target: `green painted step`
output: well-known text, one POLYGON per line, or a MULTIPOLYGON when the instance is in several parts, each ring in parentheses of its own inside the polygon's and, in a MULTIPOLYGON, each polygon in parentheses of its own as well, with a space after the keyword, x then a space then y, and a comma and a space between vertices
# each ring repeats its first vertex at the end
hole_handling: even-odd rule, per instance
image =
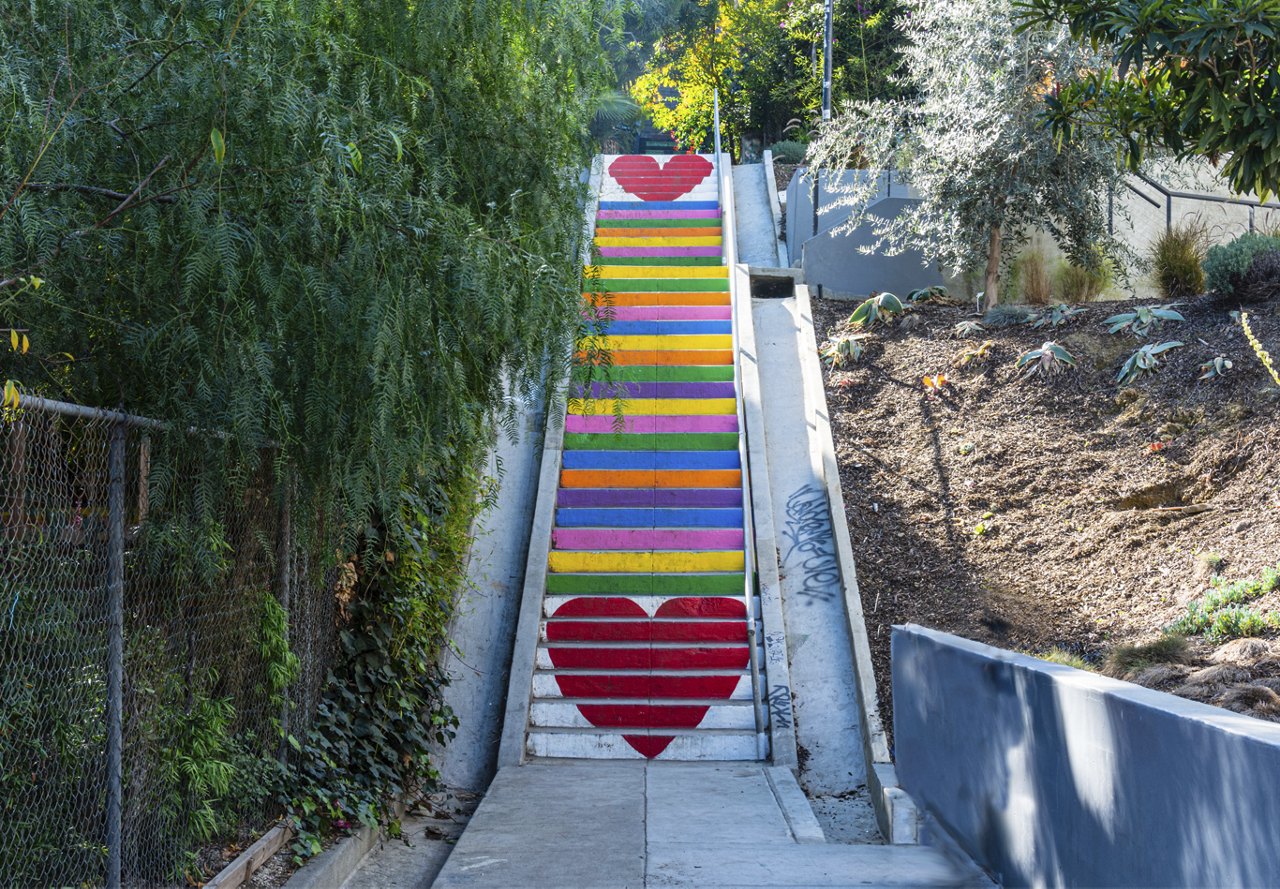
POLYGON ((741 572, 716 574, 547 574, 546 593, 552 595, 615 595, 627 596, 650 595, 673 596, 712 596, 743 595, 745 588, 745 575, 741 572))
POLYGON ((670 433, 648 434, 615 434, 611 433, 593 434, 569 433, 564 436, 564 449, 569 450, 659 451, 708 451, 737 449, 739 436, 735 433, 670 433))
POLYGON ((659 256, 627 257, 616 257, 611 256, 599 258, 597 265, 614 266, 642 265, 655 266, 713 266, 723 265, 723 259, 719 257, 659 256))
MULTIPOLYGON (((592 381, 600 382, 613 381, 646 382, 721 382, 734 380, 734 368, 730 366, 615 366, 610 368, 598 368, 590 377, 592 381)), ((587 378, 586 368, 579 367, 574 370, 573 381, 581 385, 587 378)))

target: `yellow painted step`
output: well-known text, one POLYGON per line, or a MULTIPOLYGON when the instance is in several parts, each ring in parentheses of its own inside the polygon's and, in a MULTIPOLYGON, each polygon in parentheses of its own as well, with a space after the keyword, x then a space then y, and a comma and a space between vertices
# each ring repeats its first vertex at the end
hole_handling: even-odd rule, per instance
POLYGON ((549 554, 549 569, 556 573, 695 573, 725 571, 743 571, 745 559, 743 552, 723 551, 701 552, 566 552, 554 551, 549 554))
MULTIPOLYGON (((611 352, 656 350, 663 351, 714 350, 729 350, 733 348, 732 335, 707 334, 699 335, 648 335, 592 337, 589 343, 596 348, 611 352)), ((580 350, 585 350, 588 344, 584 341, 578 345, 580 350)))
MULTIPOLYGON (((723 415, 736 413, 736 400, 731 398, 673 399, 635 399, 622 402, 623 414, 627 416, 650 415, 723 415)), ((569 404, 569 412, 576 415, 611 416, 618 402, 611 399, 599 399, 586 403, 578 399, 572 399, 569 404), (589 412, 584 409, 589 405, 591 409, 589 412)))
POLYGON ((698 237, 668 237, 624 238, 600 237, 595 239, 595 245, 602 247, 642 247, 646 246, 661 247, 694 246, 721 246, 723 241, 722 237, 710 236, 698 237))

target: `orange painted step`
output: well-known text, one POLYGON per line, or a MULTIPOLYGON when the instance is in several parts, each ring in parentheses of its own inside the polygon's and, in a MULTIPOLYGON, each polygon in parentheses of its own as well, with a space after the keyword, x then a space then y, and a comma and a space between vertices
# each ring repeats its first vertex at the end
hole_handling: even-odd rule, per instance
POLYGON ((741 472, 737 470, 576 470, 563 470, 561 474, 561 486, 567 488, 732 488, 741 486, 741 472))
MULTIPOLYGON (((644 350, 640 351, 614 351, 610 353, 613 366, 687 366, 730 365, 734 362, 732 350, 700 350, 656 351, 644 350)), ((588 360, 585 353, 579 352, 575 359, 580 363, 584 363, 588 360)))
POLYGON ((601 304, 610 304, 618 306, 652 306, 665 305, 669 306, 694 305, 730 305, 730 294, 726 292, 653 292, 649 293, 629 292, 606 292, 601 294, 583 293, 584 300, 601 304))

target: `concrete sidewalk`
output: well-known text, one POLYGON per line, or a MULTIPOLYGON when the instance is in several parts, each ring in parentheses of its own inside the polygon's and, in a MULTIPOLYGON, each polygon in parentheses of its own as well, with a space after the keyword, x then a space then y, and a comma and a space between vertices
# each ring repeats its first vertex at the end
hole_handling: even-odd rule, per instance
POLYGON ((539 761, 501 770, 435 883, 438 889, 466 887, 673 887, 682 886, 787 887, 810 886, 949 886, 982 885, 935 850, 919 846, 854 846, 825 844, 812 812, 789 770, 756 764, 666 763, 659 761, 539 761))

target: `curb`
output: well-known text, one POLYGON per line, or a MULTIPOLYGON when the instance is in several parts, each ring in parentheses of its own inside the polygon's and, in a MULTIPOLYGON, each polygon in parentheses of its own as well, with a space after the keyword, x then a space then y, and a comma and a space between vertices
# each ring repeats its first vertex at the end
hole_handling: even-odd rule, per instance
POLYGON ((260 867, 280 850, 293 837, 293 831, 285 825, 278 825, 266 833, 224 868, 204 885, 205 889, 235 889, 245 884, 260 867))
POLYGON ((868 767, 867 778, 871 800, 882 835, 891 844, 918 844, 920 839, 919 814, 914 802, 898 783, 879 709, 874 669, 861 599, 836 458, 828 404, 818 359, 816 334, 808 285, 798 285, 795 290, 801 334, 801 363, 807 393, 814 408, 814 457, 825 482, 836 556, 840 569, 849 637, 853 653, 864 747, 868 767))
MULTIPOLYGON (((367 855, 382 839, 382 828, 363 826, 354 833, 344 838, 330 848, 311 859, 294 873, 285 884, 286 889, 333 889, 340 886, 356 872, 367 855)), ((398 803, 392 808, 396 818, 403 819, 406 808, 403 803, 398 803)))
POLYGON ((771 767, 764 770, 771 789, 795 840, 799 844, 826 844, 825 835, 807 798, 790 769, 779 767, 771 767))

